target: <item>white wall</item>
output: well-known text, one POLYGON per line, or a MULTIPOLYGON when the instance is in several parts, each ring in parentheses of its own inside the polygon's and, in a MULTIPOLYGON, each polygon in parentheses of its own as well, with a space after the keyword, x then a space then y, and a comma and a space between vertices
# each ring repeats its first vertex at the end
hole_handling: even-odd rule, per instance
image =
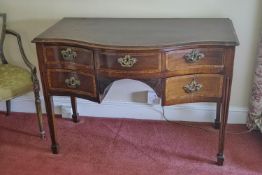
MULTIPOLYGON (((37 0, 29 0, 25 1, 13 0, 0 0, 0 12, 5 12, 8 16, 8 27, 13 29, 21 33, 23 38, 25 49, 31 61, 37 66, 36 52, 34 45, 30 41, 38 34, 63 17, 68 16, 91 17, 172 17, 223 17, 232 19, 241 45, 236 50, 236 55, 231 100, 231 107, 240 109, 244 112, 247 109, 253 70, 255 62, 256 50, 257 44, 262 26, 262 14, 261 10, 262 6, 262 1, 258 0, 180 0, 112 0, 108 1, 102 0, 98 0, 94 1, 90 0, 47 0, 43 1, 37 0)), ((114 101, 115 104, 120 100, 126 102, 139 102, 143 101, 144 97, 137 95, 141 91, 149 88, 145 85, 135 84, 131 86, 125 87, 126 92, 118 93, 115 89, 124 87, 124 83, 119 83, 108 94, 106 101, 114 101)), ((22 65, 22 61, 17 59, 18 52, 17 48, 13 46, 14 40, 8 37, 5 47, 6 55, 11 58, 11 62, 18 65, 22 65)), ((31 98, 30 94, 27 98, 31 98)), ((2 107, 4 103, 0 103, 2 107)))

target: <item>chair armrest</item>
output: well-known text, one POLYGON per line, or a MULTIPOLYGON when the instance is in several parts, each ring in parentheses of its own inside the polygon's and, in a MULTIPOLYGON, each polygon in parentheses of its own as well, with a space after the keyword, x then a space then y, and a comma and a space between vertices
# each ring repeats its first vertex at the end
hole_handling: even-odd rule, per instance
POLYGON ((18 44, 20 52, 24 62, 31 71, 32 73, 36 73, 36 68, 28 59, 24 51, 21 38, 20 34, 12 30, 8 29, 6 29, 6 34, 10 34, 16 37, 17 39, 18 44))

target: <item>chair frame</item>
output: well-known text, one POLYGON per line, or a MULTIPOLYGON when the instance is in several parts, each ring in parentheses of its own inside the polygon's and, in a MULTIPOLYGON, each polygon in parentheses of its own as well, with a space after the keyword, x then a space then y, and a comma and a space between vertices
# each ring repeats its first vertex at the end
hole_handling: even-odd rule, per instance
MULTIPOLYGON (((2 62, 2 64, 8 64, 8 62, 4 54, 3 47, 5 39, 6 34, 12 35, 12 36, 16 37, 19 48, 23 61, 31 73, 31 78, 33 85, 33 89, 35 100, 36 111, 38 120, 38 124, 41 138, 45 138, 45 132, 43 126, 42 114, 41 103, 39 92, 40 92, 40 88, 39 81, 37 75, 37 71, 36 67, 32 64, 31 63, 28 59, 23 48, 22 42, 20 34, 12 30, 6 28, 6 14, 4 13, 0 13, 0 18, 3 18, 2 31, 0 38, 0 58, 2 62)), ((6 115, 9 115, 11 111, 11 100, 7 100, 6 103, 6 115)))

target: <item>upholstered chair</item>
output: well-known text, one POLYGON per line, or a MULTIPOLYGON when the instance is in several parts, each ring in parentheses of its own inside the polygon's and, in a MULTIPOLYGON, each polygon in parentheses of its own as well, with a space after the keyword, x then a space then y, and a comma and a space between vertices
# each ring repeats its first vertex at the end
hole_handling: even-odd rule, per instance
POLYGON ((35 92, 34 93, 36 110, 38 122, 40 133, 41 138, 45 138, 45 133, 43 129, 41 102, 39 97, 39 93, 40 89, 39 82, 36 73, 36 67, 30 63, 26 56, 23 48, 21 39, 20 35, 16 32, 12 30, 6 28, 6 14, 0 14, 0 57, 2 64, 0 64, 0 101, 6 101, 6 115, 9 115, 11 110, 11 99, 25 94, 31 91, 35 92), (16 37, 23 61, 28 69, 25 69, 8 63, 4 53, 3 47, 6 35, 11 35, 16 37))

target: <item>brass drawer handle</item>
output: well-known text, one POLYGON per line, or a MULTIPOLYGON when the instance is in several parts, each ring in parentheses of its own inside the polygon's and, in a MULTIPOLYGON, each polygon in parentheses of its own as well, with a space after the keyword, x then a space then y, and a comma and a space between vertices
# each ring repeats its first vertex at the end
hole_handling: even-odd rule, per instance
POLYGON ((65 79, 65 83, 68 88, 73 88, 74 89, 79 87, 80 85, 80 81, 77 77, 73 75, 74 76, 68 77, 70 78, 65 79))
POLYGON ((197 62, 203 58, 205 57, 205 55, 197 50, 192 50, 191 52, 184 55, 184 59, 185 59, 187 63, 193 63, 197 62))
POLYGON ((132 57, 129 55, 125 55, 125 57, 122 57, 118 58, 118 64, 119 62, 121 66, 124 67, 133 67, 133 66, 137 61, 137 59, 133 57, 132 57))
POLYGON ((67 61, 72 61, 77 57, 77 53, 76 52, 71 49, 73 48, 67 48, 62 50, 61 49, 61 54, 64 60, 67 61))
POLYGON ((200 91, 203 86, 202 84, 198 83, 195 79, 195 77, 191 82, 183 87, 183 89, 184 89, 186 93, 192 93, 200 91))

